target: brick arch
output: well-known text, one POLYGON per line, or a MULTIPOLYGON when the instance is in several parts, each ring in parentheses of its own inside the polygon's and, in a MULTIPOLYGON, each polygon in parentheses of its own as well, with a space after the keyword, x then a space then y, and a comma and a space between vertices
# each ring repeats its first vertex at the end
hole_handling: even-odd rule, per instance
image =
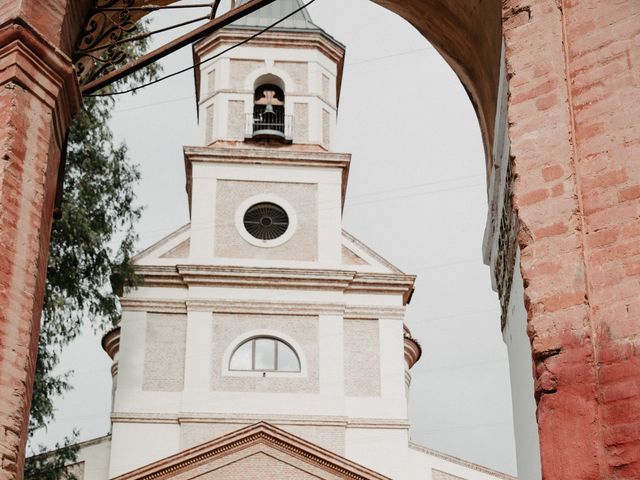
MULTIPOLYGON (((416 27, 447 60, 469 93, 482 130, 489 174, 493 164, 494 123, 498 94, 501 39, 504 35, 509 97, 508 126, 513 185, 513 204, 520 225, 518 239, 528 318, 528 332, 532 342, 543 472, 543 479, 640 479, 640 300, 640 227, 640 172, 637 161, 640 150, 640 62, 637 45, 640 17, 636 0, 609 2, 582 0, 375 0, 416 27)), ((4 250, 0 266, 0 367, 3 391, 0 404, 0 459, 2 480, 20 478, 45 272, 51 214, 63 134, 78 106, 74 99, 69 56, 93 0, 48 0, 48 9, 41 9, 41 0, 14 0, 0 5, 0 105, 0 241, 4 250), (24 133, 38 132, 37 138, 24 133)), ((139 0, 143 3, 170 3, 175 0, 139 0)))
POLYGON ((459 78, 467 92, 476 112, 482 133, 488 169, 492 165, 491 154, 493 142, 500 69, 500 59, 502 39, 501 10, 501 0, 372 0, 378 4, 399 15, 412 25, 437 49, 459 78))

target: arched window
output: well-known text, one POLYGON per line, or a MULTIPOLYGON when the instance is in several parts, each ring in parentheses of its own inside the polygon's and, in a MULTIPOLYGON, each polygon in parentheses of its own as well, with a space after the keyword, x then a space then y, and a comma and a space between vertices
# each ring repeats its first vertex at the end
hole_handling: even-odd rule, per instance
POLYGON ((259 86, 255 89, 254 96, 253 119, 253 136, 266 135, 279 137, 285 135, 285 97, 283 89, 276 85, 271 83, 267 83, 259 86))
POLYGON ((245 341, 237 347, 232 354, 229 363, 229 370, 234 371, 267 371, 290 372, 301 372, 300 362, 298 356, 291 346, 279 339, 274 337, 261 336, 252 338, 245 341))

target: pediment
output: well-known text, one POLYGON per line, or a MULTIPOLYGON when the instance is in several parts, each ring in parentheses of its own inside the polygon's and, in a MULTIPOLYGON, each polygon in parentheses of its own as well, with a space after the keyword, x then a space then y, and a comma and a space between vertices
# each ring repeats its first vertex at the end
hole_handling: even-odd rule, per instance
POLYGON ((343 230, 342 233, 342 261, 343 265, 348 266, 352 269, 378 273, 403 274, 402 271, 351 234, 343 230))
POLYGON ((224 478, 241 478, 245 480, 259 480, 281 478, 305 480, 339 480, 343 479, 362 480, 389 480, 389 478, 368 469, 269 424, 262 422, 239 430, 179 453, 115 478, 114 480, 205 480, 224 478))
MULTIPOLYGON (((133 262, 138 265, 162 265, 189 264, 191 233, 190 223, 179 229, 145 249, 133 258, 133 262)), ((342 230, 341 261, 346 270, 368 273, 403 274, 403 272, 352 235, 342 230)))
POLYGON ((189 258, 190 250, 190 224, 187 224, 148 247, 132 258, 133 263, 140 265, 165 264, 167 260, 185 260, 189 258))

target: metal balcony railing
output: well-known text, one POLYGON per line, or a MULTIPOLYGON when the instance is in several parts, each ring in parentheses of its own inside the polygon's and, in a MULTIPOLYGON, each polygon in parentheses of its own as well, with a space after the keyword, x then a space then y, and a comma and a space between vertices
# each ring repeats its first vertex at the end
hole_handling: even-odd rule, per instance
POLYGON ((245 138, 272 137, 281 138, 285 140, 292 140, 292 116, 277 111, 273 113, 252 113, 246 115, 245 130, 245 138))

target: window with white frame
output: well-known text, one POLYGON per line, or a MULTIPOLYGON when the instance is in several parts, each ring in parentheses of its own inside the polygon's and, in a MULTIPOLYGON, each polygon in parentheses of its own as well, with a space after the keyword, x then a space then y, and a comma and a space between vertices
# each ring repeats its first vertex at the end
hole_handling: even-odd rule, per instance
POLYGON ((230 358, 229 365, 229 371, 253 371, 300 372, 301 369, 299 357, 291 346, 278 338, 266 336, 261 336, 248 339, 235 348, 230 358))

